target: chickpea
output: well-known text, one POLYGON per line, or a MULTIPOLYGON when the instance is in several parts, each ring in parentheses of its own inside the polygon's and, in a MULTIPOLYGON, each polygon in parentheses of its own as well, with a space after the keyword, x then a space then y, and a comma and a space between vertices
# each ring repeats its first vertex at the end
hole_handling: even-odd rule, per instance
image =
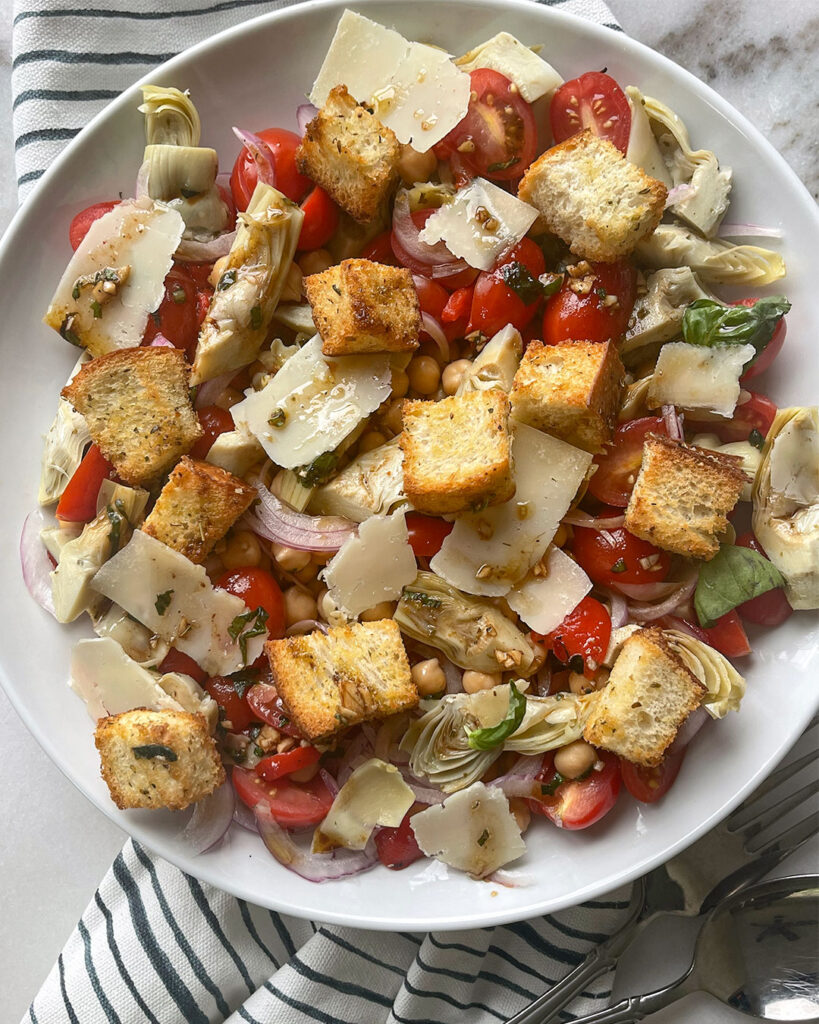
POLYGON ((572 779, 578 778, 590 769, 597 760, 597 753, 591 745, 582 740, 577 740, 557 750, 554 757, 554 770, 565 778, 572 779))
POLYGON ((569 678, 569 687, 571 692, 575 694, 581 695, 590 693, 596 689, 593 681, 586 678, 582 673, 571 672, 569 678))
POLYGON ((331 616, 337 613, 338 609, 333 600, 329 594, 329 590, 325 588, 321 591, 317 597, 317 611, 319 616, 324 620, 330 622, 331 616))
POLYGON ((285 571, 296 572, 306 567, 311 562, 311 552, 296 549, 276 543, 272 543, 272 550, 273 556, 277 565, 285 571))
POLYGON ((365 433, 361 438, 359 442, 359 452, 363 453, 368 452, 383 445, 387 439, 380 431, 373 430, 365 433))
POLYGON ((410 388, 419 394, 425 396, 433 394, 438 388, 441 374, 439 365, 435 359, 429 356, 416 356, 410 361, 407 371, 410 388))
POLYGON ((394 435, 401 433, 403 426, 403 410, 402 412, 403 401, 402 397, 391 401, 380 418, 384 427, 394 435))
POLYGON ((392 618, 396 608, 397 602, 385 601, 361 612, 358 619, 363 622, 370 622, 388 618, 392 618))
POLYGON ((446 676, 436 657, 418 663, 412 667, 411 676, 421 697, 430 696, 440 693, 446 687, 446 676))
POLYGON ((411 186, 419 182, 427 182, 437 170, 437 159, 431 150, 425 153, 420 153, 408 144, 403 144, 401 148, 398 164, 399 173, 405 185, 411 186))
POLYGON ((401 398, 405 397, 409 389, 409 379, 407 374, 404 369, 395 368, 392 370, 391 381, 392 393, 394 398, 401 398))
POLYGON ((301 271, 304 276, 320 273, 327 269, 333 265, 333 260, 329 252, 325 249, 319 249, 303 254, 298 260, 298 265, 301 271))
POLYGON ((315 579, 319 568, 311 559, 307 565, 295 573, 296 578, 302 583, 309 584, 315 579))
POLYGON ((475 693, 482 690, 487 690, 499 685, 502 680, 501 672, 489 673, 468 670, 463 673, 462 682, 463 690, 467 693, 475 693))
POLYGON ((446 395, 451 396, 455 394, 463 379, 466 373, 472 365, 471 361, 467 359, 459 359, 450 363, 443 369, 442 380, 443 389, 446 395))
POLYGON ((315 619, 317 614, 317 603, 315 599, 301 588, 294 585, 286 589, 283 594, 286 622, 288 626, 300 621, 310 619, 315 619))
POLYGON ((313 551, 311 554, 311 559, 312 563, 318 566, 325 566, 334 556, 335 552, 329 551, 313 551))
POLYGON ((529 827, 531 820, 531 812, 527 803, 523 798, 510 798, 509 803, 510 809, 521 832, 525 832, 529 827))
POLYGON ((297 264, 291 264, 287 273, 283 289, 280 297, 280 301, 285 302, 300 302, 302 297, 302 272, 297 264))
POLYGON ((233 387, 227 387, 222 394, 214 403, 221 408, 228 410, 233 406, 244 400, 245 396, 243 392, 233 387))
POLYGON ((317 762, 290 774, 289 778, 298 783, 303 783, 308 782, 314 778, 319 772, 320 766, 317 762))
POLYGON ((243 567, 254 567, 260 564, 262 552, 258 540, 252 532, 243 530, 236 530, 229 540, 226 549, 222 555, 221 560, 227 570, 243 567))

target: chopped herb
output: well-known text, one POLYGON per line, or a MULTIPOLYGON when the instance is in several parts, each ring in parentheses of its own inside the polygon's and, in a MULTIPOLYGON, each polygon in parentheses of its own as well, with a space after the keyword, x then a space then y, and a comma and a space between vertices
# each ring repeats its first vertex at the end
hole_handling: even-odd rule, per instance
POLYGON ((252 329, 257 330, 262 326, 262 314, 260 306, 256 305, 250 309, 250 324, 252 329))
POLYGON ((338 285, 334 284, 332 286, 332 290, 339 296, 341 296, 341 291, 338 285))
POLYGON ((443 603, 442 599, 433 596, 421 591, 415 591, 404 589, 402 596, 406 600, 424 607, 438 609, 442 607, 443 603))
POLYGON ((509 683, 509 703, 507 712, 503 720, 493 727, 475 729, 467 732, 467 740, 470 748, 478 750, 490 750, 503 744, 506 739, 515 732, 522 722, 526 709, 527 704, 525 695, 518 690, 513 681, 509 683))
POLYGON ((701 566, 694 598, 694 606, 701 626, 708 629, 721 617, 746 601, 784 585, 783 577, 777 568, 765 557, 752 549, 740 546, 723 544, 715 557, 701 566))
POLYGON ((554 273, 546 272, 539 276, 538 280, 542 287, 542 293, 546 298, 557 293, 564 283, 564 275, 561 273, 554 273))
POLYGON ((268 420, 269 425, 274 428, 280 428, 286 425, 287 419, 287 414, 285 410, 281 408, 276 408, 268 420))
POLYGON ((172 291, 171 296, 175 304, 182 304, 186 302, 186 294, 183 288, 177 287, 172 291))
POLYGON ((527 305, 535 302, 544 294, 543 287, 538 279, 534 277, 524 264, 518 261, 514 261, 501 267, 499 271, 504 283, 527 305))
POLYGON ((132 748, 135 757, 139 759, 150 759, 159 758, 170 762, 174 762, 178 760, 178 756, 171 748, 158 744, 148 744, 132 748))
POLYGON ((153 311, 150 315, 156 327, 161 327, 161 317, 157 311, 153 311))
POLYGON ((91 304, 90 304, 94 319, 100 319, 102 316, 102 308, 100 303, 96 300, 92 300, 91 304))
MULTIPOLYGON (((243 698, 249 688, 259 681, 260 675, 259 670, 251 666, 234 673, 228 677, 233 685, 235 691, 241 700, 243 698)), ((251 735, 252 740, 256 738, 256 735, 251 735)))
POLYGON ((601 300, 605 299, 608 294, 605 288, 600 287, 595 289, 594 290, 596 296, 601 300))
POLYGON ((121 529, 123 521, 128 523, 122 499, 116 499, 112 505, 106 505, 106 514, 110 523, 109 542, 112 554, 118 551, 121 543, 121 529))
POLYGON ((761 451, 764 447, 765 443, 765 437, 757 428, 753 428, 749 434, 748 441, 752 446, 761 451))
POLYGON ((624 558, 620 556, 616 561, 611 567, 611 571, 615 573, 621 573, 627 571, 627 566, 624 558))
POLYGON ((338 458, 334 452, 327 452, 318 456, 307 465, 295 468, 293 472, 303 487, 314 487, 319 486, 327 482, 336 470, 338 458))
POLYGON ((77 315, 72 313, 66 316, 61 325, 59 331, 60 335, 68 342, 77 347, 83 347, 81 340, 73 328, 77 315))
POLYGON ((720 344, 744 345, 749 343, 755 350, 755 354, 744 366, 752 365, 772 339, 779 323, 792 306, 784 296, 769 296, 760 299, 751 306, 727 306, 709 299, 696 300, 688 305, 683 315, 682 328, 683 339, 686 343, 708 347, 720 344))
POLYGON ((482 847, 483 847, 489 838, 489 831, 485 828, 477 840, 477 844, 482 847))
POLYGON ((237 277, 237 273, 236 269, 230 269, 221 276, 217 284, 217 290, 221 291, 226 289, 235 284, 237 277))
POLYGON ((198 191, 187 188, 183 186, 180 189, 180 193, 183 198, 188 199, 194 198, 200 194, 198 191))
POLYGON ((493 163, 488 166, 487 171, 491 173, 505 170, 511 167, 515 164, 519 162, 520 158, 519 156, 514 156, 506 161, 493 163))
POLYGON ((250 739, 255 741, 258 737, 261 731, 262 727, 262 723, 252 723, 247 730, 248 735, 250 739))
POLYGON ((566 781, 560 773, 556 772, 550 782, 545 784, 541 784, 541 795, 546 796, 552 796, 563 782, 566 781))
POLYGON ((268 614, 260 605, 254 610, 246 612, 235 617, 228 629, 229 635, 234 641, 238 640, 244 664, 247 662, 247 646, 248 640, 265 634, 268 614))
POLYGON ((173 588, 166 591, 157 595, 155 602, 155 606, 156 610, 159 615, 164 615, 170 604, 174 592, 173 588))
POLYGON ((80 288, 79 283, 75 283, 72 292, 72 298, 77 301, 80 297, 80 288))
POLYGON ((570 670, 578 674, 583 674, 585 669, 585 665, 583 657, 579 654, 575 654, 568 660, 568 666, 570 670))

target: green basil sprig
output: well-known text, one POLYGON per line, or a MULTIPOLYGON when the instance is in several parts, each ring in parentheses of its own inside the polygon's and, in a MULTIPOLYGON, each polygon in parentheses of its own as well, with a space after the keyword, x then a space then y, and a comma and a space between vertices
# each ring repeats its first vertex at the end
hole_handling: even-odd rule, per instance
POLYGON ((524 303, 528 305, 536 301, 542 296, 548 296, 553 294, 559 289, 563 282, 563 274, 545 274, 538 278, 534 277, 527 267, 522 262, 513 261, 500 267, 499 272, 504 282, 524 303))
POLYGON ((512 681, 509 685, 509 703, 507 713, 503 720, 493 727, 481 728, 468 732, 468 744, 472 749, 481 750, 490 750, 500 745, 517 730, 523 719, 526 709, 526 697, 516 687, 512 681))
POLYGON ((716 556, 701 567, 694 598, 695 609, 700 623, 704 628, 709 628, 719 618, 745 602, 778 587, 782 587, 784 583, 781 573, 768 559, 750 548, 723 544, 716 556))
POLYGON ((685 343, 709 347, 720 344, 752 345, 757 353, 746 365, 753 363, 769 343, 780 320, 791 308, 790 302, 783 296, 770 296, 758 300, 753 306, 726 306, 709 299, 697 299, 685 309, 682 324, 682 333, 685 343))

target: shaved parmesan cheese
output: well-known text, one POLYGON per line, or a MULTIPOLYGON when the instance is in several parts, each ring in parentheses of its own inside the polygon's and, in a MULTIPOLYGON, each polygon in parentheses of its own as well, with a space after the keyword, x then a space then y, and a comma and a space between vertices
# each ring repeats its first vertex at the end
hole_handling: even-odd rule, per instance
POLYGON ((546 634, 554 630, 591 590, 592 582, 582 568, 559 548, 552 547, 548 553, 545 567, 546 575, 539 577, 531 576, 509 592, 506 599, 509 605, 530 628, 540 634, 546 634))
POLYGON ((337 794, 325 818, 314 832, 312 852, 325 852, 341 847, 356 850, 364 849, 376 825, 398 827, 415 800, 413 793, 395 766, 377 758, 371 758, 355 770, 337 794))
POLYGON ((92 584, 97 591, 115 602, 155 633, 192 658, 210 675, 226 675, 252 662, 261 654, 267 631, 246 641, 247 659, 243 658, 238 634, 235 640, 230 634, 231 624, 243 625, 238 617, 246 615, 248 609, 240 598, 212 586, 204 568, 151 536, 137 529, 127 545, 95 575, 92 584))
POLYGON ((512 450, 515 468, 516 493, 511 500, 483 511, 461 516, 430 564, 432 570, 457 588, 468 593, 495 596, 503 595, 541 559, 576 493, 592 460, 591 455, 531 427, 517 423, 514 427, 512 450))
POLYGON ((625 91, 631 112, 631 124, 626 154, 626 159, 643 170, 649 175, 661 181, 670 189, 674 183, 663 158, 645 109, 642 93, 635 86, 628 86, 625 91))
POLYGON ((740 395, 739 379, 745 365, 756 354, 752 345, 719 345, 710 347, 674 342, 662 346, 648 391, 647 404, 653 408, 666 404, 672 404, 688 410, 701 409, 729 418, 733 413, 740 395))
POLYGON ((433 246, 442 239, 451 253, 465 260, 471 266, 481 270, 490 270, 501 255, 522 239, 538 217, 535 209, 491 182, 478 178, 457 193, 452 201, 442 206, 429 217, 418 237, 423 242, 433 246))
POLYGON ((149 314, 157 309, 164 296, 164 281, 185 228, 182 217, 167 206, 145 197, 136 200, 125 200, 93 223, 68 264, 43 320, 71 342, 87 349, 95 357, 117 349, 140 346, 149 314), (105 297, 97 297, 93 280, 97 274, 124 269, 123 283, 116 284, 113 292, 105 291, 105 297))
POLYGON ((342 83, 356 100, 371 107, 380 121, 393 130, 400 143, 410 143, 418 152, 425 152, 446 136, 466 114, 470 92, 470 78, 452 63, 447 53, 424 44, 408 41, 398 33, 346 9, 340 19, 332 42, 309 96, 310 102, 319 107, 324 104, 331 89, 342 83))
POLYGON ((243 478, 250 468, 265 457, 265 452, 255 437, 241 430, 234 430, 225 432, 217 436, 206 457, 206 461, 243 478))
POLYGON ((507 799, 499 788, 489 788, 481 782, 475 782, 469 787, 449 796, 442 805, 433 806, 414 815, 411 820, 412 829, 419 846, 425 854, 479 878, 483 878, 504 865, 518 859, 524 853, 526 848, 516 821, 510 810, 507 799))
POLYGON ((389 355, 326 357, 321 354, 321 339, 316 335, 295 355, 291 357, 264 388, 232 407, 231 412, 237 427, 256 436, 270 459, 282 468, 293 468, 304 465, 340 444, 360 422, 377 409, 391 393, 391 375, 389 355))
POLYGON ((410 545, 404 512, 398 511, 390 515, 376 515, 364 520, 356 534, 348 538, 324 570, 323 578, 328 587, 331 598, 340 609, 352 617, 384 601, 398 600, 404 587, 414 581, 417 571, 415 556, 410 545))
POLYGON ((467 72, 483 68, 497 71, 515 84, 520 94, 527 103, 531 103, 545 95, 554 93, 563 83, 563 79, 556 70, 510 33, 502 31, 456 60, 455 64, 467 72))

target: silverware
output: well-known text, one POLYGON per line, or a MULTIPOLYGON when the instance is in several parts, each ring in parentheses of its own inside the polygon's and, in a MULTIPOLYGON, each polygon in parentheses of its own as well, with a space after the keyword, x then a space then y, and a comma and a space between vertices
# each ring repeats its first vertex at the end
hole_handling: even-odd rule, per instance
MULTIPOLYGON (((796 792, 771 801, 781 786, 819 758, 819 749, 782 765, 763 783, 724 821, 690 847, 634 883, 628 917, 618 931, 588 953, 585 959, 547 992, 510 1019, 506 1024, 549 1024, 562 1009, 595 979, 616 965, 621 955, 648 924, 663 915, 693 917, 709 911, 721 900, 748 887, 762 878, 819 830, 819 819, 813 814, 769 838, 762 836, 765 831, 819 790, 819 779, 814 778, 796 792)), ((809 729, 819 722, 816 718, 809 729)))
POLYGON ((819 875, 804 875, 768 881, 730 896, 710 912, 699 935, 691 965, 681 977, 669 985, 648 994, 630 997, 607 1009, 575 1020, 573 1024, 631 1024, 694 992, 706 992, 736 1010, 758 1019, 774 1021, 819 1021, 819 979, 816 952, 819 941, 819 875))

